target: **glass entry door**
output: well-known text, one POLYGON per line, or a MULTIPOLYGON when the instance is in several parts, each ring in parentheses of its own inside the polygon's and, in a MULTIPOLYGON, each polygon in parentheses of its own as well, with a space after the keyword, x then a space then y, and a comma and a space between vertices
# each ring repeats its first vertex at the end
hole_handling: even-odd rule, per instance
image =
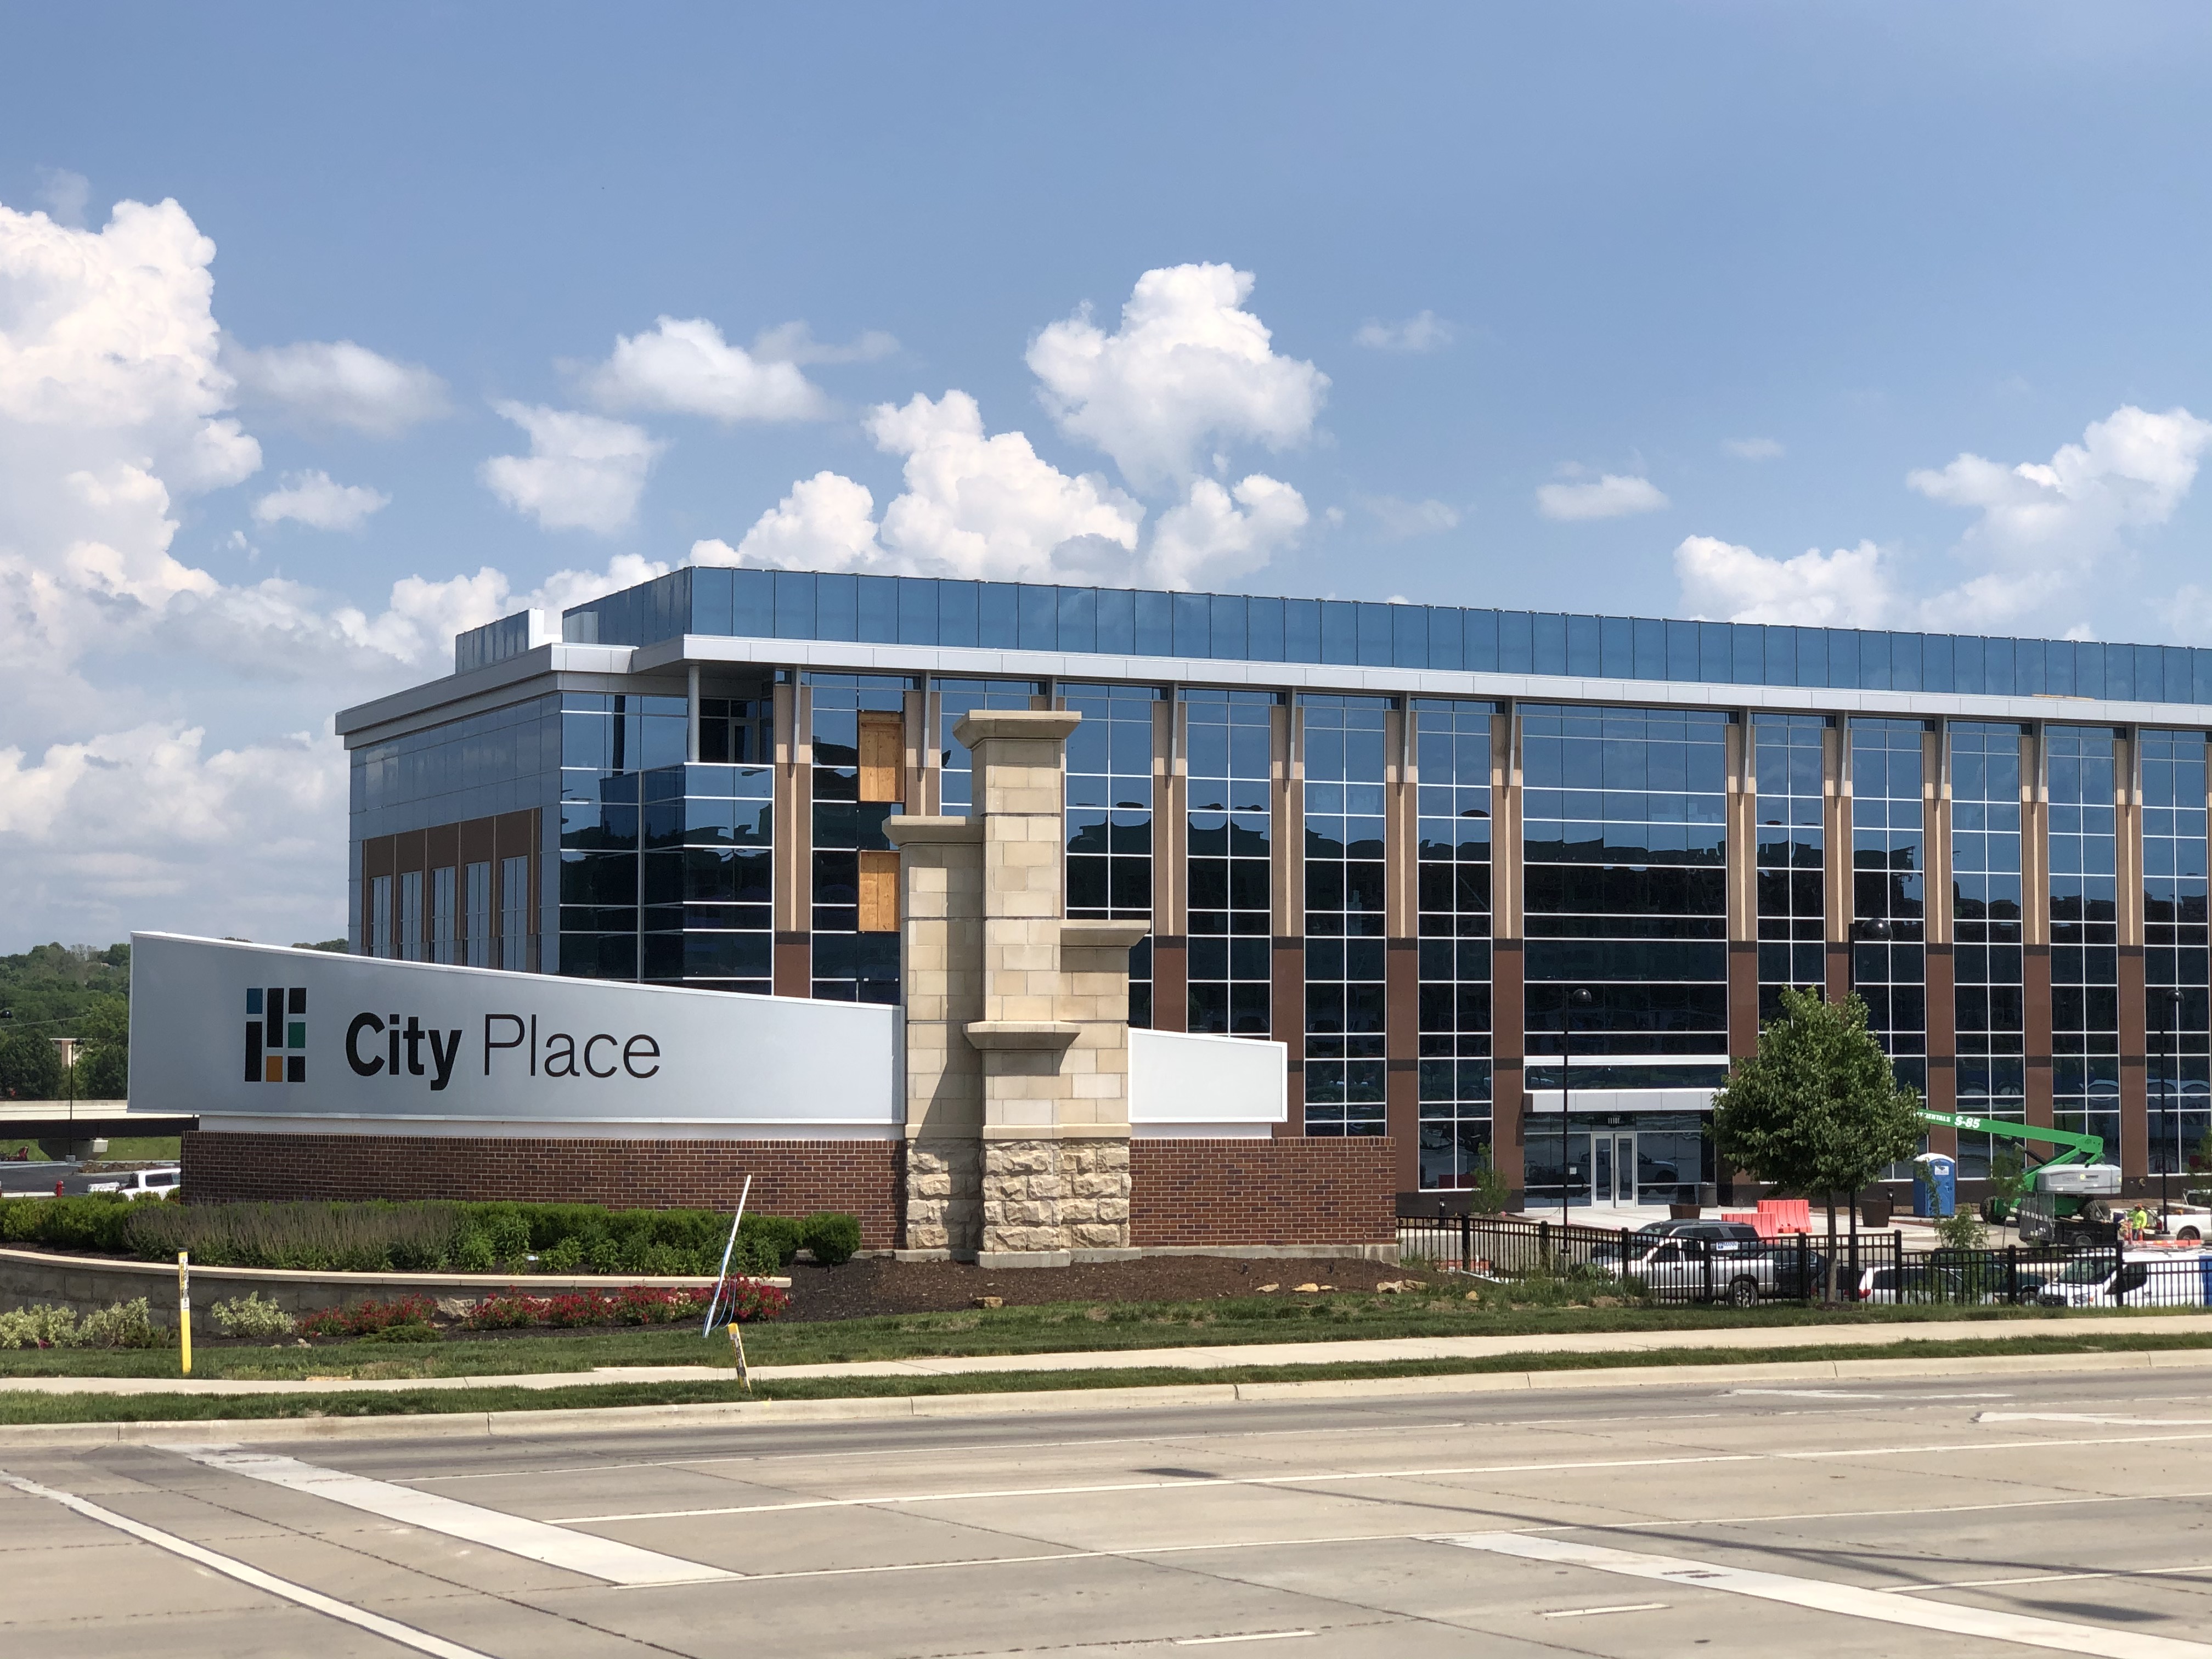
POLYGON ((1599 1207, 1633 1206, 1637 1200, 1637 1165, 1636 1137, 1632 1133, 1600 1131, 1592 1134, 1593 1169, 1593 1204, 1599 1207))

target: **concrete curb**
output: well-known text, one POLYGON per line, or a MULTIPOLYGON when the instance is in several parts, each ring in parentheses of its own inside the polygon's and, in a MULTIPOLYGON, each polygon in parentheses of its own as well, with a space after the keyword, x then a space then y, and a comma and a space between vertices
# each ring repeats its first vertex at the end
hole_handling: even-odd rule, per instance
POLYGON ((253 1443, 435 1438, 529 1438, 544 1436, 1005 1415, 1054 1415, 1246 1404, 1632 1388, 2111 1372, 2116 1370, 2212 1370, 2212 1352, 2197 1349, 2062 1355, 1997 1355, 1638 1366, 1511 1372, 1473 1372, 1407 1377, 1174 1385, 806 1401, 773 1401, 349 1418, 229 1419, 0 1425, 0 1451, 205 1443, 253 1443))

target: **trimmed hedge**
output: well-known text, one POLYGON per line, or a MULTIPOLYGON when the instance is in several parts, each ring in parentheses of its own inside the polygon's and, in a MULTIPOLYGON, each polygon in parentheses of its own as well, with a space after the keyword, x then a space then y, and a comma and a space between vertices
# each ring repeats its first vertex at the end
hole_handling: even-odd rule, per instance
POLYGON ((67 1250, 126 1254, 133 1252, 126 1234, 134 1205, 117 1194, 52 1198, 16 1197, 0 1201, 0 1244, 35 1243, 67 1250))
MULTIPOLYGON (((10 1201, 0 1213, 72 1204, 102 1207, 24 1237, 33 1242, 167 1261, 186 1249, 199 1264, 325 1271, 544 1273, 700 1276, 715 1273, 730 1231, 727 1213, 691 1210, 612 1210, 588 1204, 414 1202, 267 1202, 210 1205, 131 1204, 105 1199, 10 1201)), ((842 1265, 859 1249, 859 1223, 848 1214, 820 1212, 804 1219, 747 1215, 730 1264, 732 1275, 764 1276, 787 1267, 803 1247, 825 1266, 842 1265)))

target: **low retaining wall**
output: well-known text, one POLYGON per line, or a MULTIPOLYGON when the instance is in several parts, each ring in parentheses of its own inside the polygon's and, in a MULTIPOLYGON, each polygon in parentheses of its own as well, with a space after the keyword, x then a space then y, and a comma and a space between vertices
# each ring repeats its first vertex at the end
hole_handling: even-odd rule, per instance
MULTIPOLYGON (((713 1277, 655 1277, 637 1275, 341 1273, 193 1266, 191 1277, 197 1329, 213 1330, 207 1313, 213 1304, 256 1293, 293 1315, 366 1301, 383 1301, 409 1295, 473 1300, 516 1287, 539 1296, 591 1288, 610 1291, 630 1285, 686 1288, 712 1285, 713 1277)), ((0 1249, 0 1310, 41 1304, 68 1306, 81 1315, 145 1296, 158 1323, 174 1325, 177 1272, 173 1264, 65 1255, 18 1249, 0 1249)))
MULTIPOLYGON (((619 1207, 727 1207, 750 1173, 754 1212, 797 1217, 818 1209, 846 1212, 860 1218, 865 1250, 887 1250, 902 1245, 904 1143, 884 1140, 760 1141, 531 1139, 284 1133, 198 1131, 183 1137, 184 1190, 188 1201, 402 1199, 595 1202, 619 1207)), ((1190 1139, 1138 1138, 1131 1142, 1131 1245, 1145 1250, 1368 1254, 1395 1247, 1395 1142, 1386 1137, 1190 1139)))
POLYGON ((749 1208, 756 1213, 797 1218, 816 1211, 842 1211, 859 1218, 865 1249, 891 1249, 900 1222, 903 1142, 886 1140, 587 1139, 246 1133, 202 1130, 183 1136, 183 1185, 188 1201, 385 1199, 599 1203, 618 1208, 731 1208, 748 1174, 754 1178, 749 1208))
POLYGON ((1131 1243, 1141 1248, 1229 1246, 1395 1246, 1396 1178, 1394 1141, 1388 1137, 1194 1139, 1135 1139, 1131 1147, 1131 1243))

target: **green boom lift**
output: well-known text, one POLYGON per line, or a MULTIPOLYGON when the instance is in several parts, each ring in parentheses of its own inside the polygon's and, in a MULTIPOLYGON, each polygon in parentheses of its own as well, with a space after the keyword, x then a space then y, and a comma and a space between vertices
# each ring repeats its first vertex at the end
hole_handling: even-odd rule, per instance
MULTIPOLYGON (((2050 1201, 2043 1219, 2048 1224, 2063 1217, 2094 1223, 2109 1222, 2112 1213, 2109 1200, 2121 1191, 2121 1170, 2104 1161, 2105 1144, 2101 1137, 1987 1117, 1923 1109, 1917 1114, 1925 1123, 1966 1132, 1986 1133, 2017 1141, 2049 1143, 2063 1148, 2033 1170, 2033 1194, 2050 1201)), ((2009 1219, 2009 1206, 1999 1200, 1990 1210, 1990 1219, 2000 1222, 2009 1219)), ((2023 1237, 2027 1236, 2029 1218, 2023 1216, 2023 1237)))

